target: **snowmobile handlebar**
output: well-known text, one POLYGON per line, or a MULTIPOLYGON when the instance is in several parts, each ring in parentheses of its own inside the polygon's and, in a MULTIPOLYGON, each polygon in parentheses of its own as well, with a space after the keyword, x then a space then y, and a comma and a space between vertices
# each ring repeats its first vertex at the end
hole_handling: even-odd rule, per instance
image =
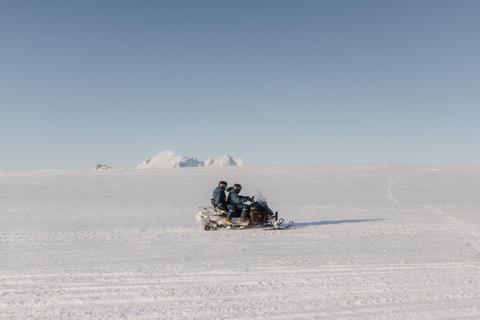
POLYGON ((254 202, 254 197, 244 196, 243 197, 242 202, 251 201, 249 202, 254 202))

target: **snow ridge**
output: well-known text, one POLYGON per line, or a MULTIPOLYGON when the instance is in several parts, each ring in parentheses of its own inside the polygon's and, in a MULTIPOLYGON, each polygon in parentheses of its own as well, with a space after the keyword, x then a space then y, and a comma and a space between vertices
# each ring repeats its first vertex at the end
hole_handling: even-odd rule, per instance
POLYGON ((148 158, 144 161, 139 164, 136 169, 151 169, 168 168, 191 167, 223 166, 244 166, 243 160, 239 158, 234 158, 228 155, 225 155, 217 159, 209 159, 205 161, 201 161, 196 158, 197 157, 189 158, 179 155, 174 152, 170 150, 166 150, 161 152, 152 158, 148 158))

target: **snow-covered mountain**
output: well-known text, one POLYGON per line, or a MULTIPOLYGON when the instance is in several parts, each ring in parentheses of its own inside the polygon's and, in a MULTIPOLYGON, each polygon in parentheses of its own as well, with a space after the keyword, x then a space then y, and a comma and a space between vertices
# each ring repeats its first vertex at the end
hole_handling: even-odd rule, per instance
POLYGON ((215 160, 209 159, 203 163, 206 166, 244 166, 243 160, 240 158, 234 158, 228 155, 225 155, 215 160))
POLYGON ((166 168, 189 167, 219 166, 244 166, 243 160, 239 158, 234 158, 228 155, 225 155, 217 159, 209 159, 206 161, 199 161, 196 157, 190 158, 185 157, 177 154, 170 150, 166 150, 161 152, 152 158, 148 158, 144 161, 138 165, 136 169, 153 169, 166 168))
POLYGON ((91 169, 96 170, 115 170, 122 169, 117 167, 111 166, 109 166, 105 164, 98 164, 93 168, 91 169))

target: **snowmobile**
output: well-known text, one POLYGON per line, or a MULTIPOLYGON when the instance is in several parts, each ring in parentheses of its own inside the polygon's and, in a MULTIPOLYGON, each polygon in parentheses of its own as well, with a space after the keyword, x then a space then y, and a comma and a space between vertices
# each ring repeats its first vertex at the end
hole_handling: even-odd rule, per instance
POLYGON ((267 205, 267 200, 259 190, 257 190, 257 194, 249 199, 251 203, 249 204, 250 208, 248 221, 244 222, 237 218, 232 218, 232 223, 225 222, 227 215, 227 211, 221 210, 216 203, 214 199, 211 199, 211 206, 200 206, 196 217, 198 222, 202 222, 205 230, 232 229, 243 229, 259 227, 263 228, 265 230, 284 230, 292 227, 295 222, 291 221, 285 226, 281 226, 285 219, 278 219, 278 212, 273 212, 267 205))

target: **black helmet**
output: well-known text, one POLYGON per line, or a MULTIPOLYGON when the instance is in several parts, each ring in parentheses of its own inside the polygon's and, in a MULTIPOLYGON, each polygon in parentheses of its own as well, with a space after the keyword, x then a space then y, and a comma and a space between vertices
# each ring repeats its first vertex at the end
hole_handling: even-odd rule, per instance
POLYGON ((235 190, 238 194, 242 189, 242 186, 239 184, 234 184, 234 192, 235 190))
POLYGON ((225 181, 220 181, 219 183, 219 187, 224 188, 222 189, 226 189, 228 185, 229 184, 225 181))

